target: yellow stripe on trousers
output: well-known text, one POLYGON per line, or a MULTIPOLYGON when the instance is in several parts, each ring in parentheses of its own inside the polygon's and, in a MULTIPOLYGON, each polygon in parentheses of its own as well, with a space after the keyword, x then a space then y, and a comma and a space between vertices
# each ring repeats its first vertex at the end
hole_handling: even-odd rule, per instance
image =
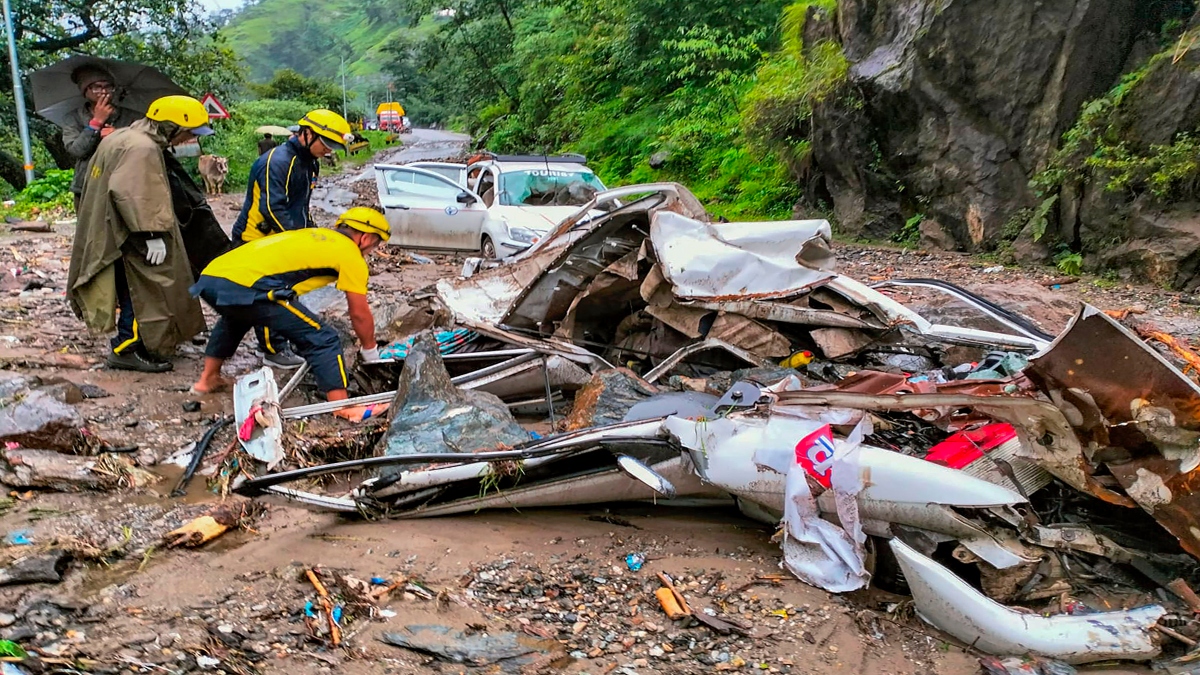
POLYGON ((269 327, 265 326, 263 328, 263 339, 265 344, 265 348, 267 352, 271 354, 275 354, 276 352, 272 346, 270 338, 269 327))
POLYGON ((343 384, 343 389, 348 388, 348 380, 344 364, 343 355, 338 353, 337 358, 339 369, 343 384))
POLYGON ((113 349, 113 354, 121 354, 126 349, 139 341, 138 321, 135 318, 132 324, 133 337, 123 342, 113 349))
POLYGON ((321 330, 321 325, 311 318, 299 310, 292 306, 289 302, 283 301, 275 301, 280 305, 287 309, 306 323, 317 330, 321 330))

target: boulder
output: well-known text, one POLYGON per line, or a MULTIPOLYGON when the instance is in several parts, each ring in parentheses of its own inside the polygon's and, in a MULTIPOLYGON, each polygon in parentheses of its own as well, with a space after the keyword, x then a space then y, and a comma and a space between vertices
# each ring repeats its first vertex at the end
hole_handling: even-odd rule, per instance
MULTIPOLYGON (((839 0, 836 38, 851 66, 843 95, 830 96, 813 110, 812 151, 841 228, 851 235, 883 238, 903 226, 902 206, 922 212, 942 229, 928 240, 977 251, 994 245, 1012 214, 1037 203, 1027 181, 1051 158, 1063 133, 1075 123, 1082 103, 1102 95, 1116 84, 1141 34, 1156 29, 1162 12, 1136 0, 1055 0, 1037 3, 1005 0, 983 5, 962 0, 839 0)), ((822 39, 824 28, 814 25, 811 39, 822 39)))
POLYGON ((15 443, 23 447, 28 447, 59 450, 70 452, 76 450, 85 440, 83 430, 85 421, 75 408, 56 397, 56 393, 32 389, 26 393, 15 395, 6 401, 0 402, 0 444, 15 443))
POLYGON ((1140 276, 1161 287, 1191 291, 1200 286, 1200 205, 1189 204, 1163 211, 1153 210, 1138 210, 1130 217, 1125 241, 1101 250, 1088 261, 1102 267, 1136 269, 1140 276))
MULTIPOLYGON (((515 420, 505 404, 495 395, 480 391, 460 389, 451 382, 432 332, 419 334, 408 354, 399 378, 398 388, 390 408, 391 420, 382 440, 384 455, 402 455, 440 453, 471 453, 508 448, 529 440, 529 435, 515 420)), ((409 465, 384 471, 384 481, 390 475, 413 467, 409 465)))

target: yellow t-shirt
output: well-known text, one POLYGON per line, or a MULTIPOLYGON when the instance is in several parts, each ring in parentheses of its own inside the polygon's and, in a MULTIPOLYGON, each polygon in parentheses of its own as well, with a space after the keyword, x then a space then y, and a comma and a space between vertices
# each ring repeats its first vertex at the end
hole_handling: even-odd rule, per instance
POLYGON ((291 288, 299 295, 336 282, 336 288, 348 293, 366 294, 369 271, 360 249, 349 237, 333 230, 321 228, 307 228, 298 230, 275 233, 244 244, 216 258, 202 271, 202 276, 224 279, 241 286, 265 291, 291 288))

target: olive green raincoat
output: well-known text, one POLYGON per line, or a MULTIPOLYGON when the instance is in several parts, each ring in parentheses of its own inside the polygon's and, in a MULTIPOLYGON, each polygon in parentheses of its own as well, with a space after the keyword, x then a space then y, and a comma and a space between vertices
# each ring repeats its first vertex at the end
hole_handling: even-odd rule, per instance
POLYGON ((143 118, 127 128, 114 131, 101 142, 86 169, 88 173, 80 203, 68 279, 68 298, 74 312, 93 331, 103 333, 115 332, 117 298, 114 263, 121 261, 124 265, 140 336, 147 349, 158 354, 169 354, 178 343, 188 340, 206 328, 199 304, 188 292, 193 280, 172 202, 163 153, 168 141, 158 122, 143 118), (146 262, 146 240, 154 236, 165 239, 168 255, 163 263, 154 267, 146 262))

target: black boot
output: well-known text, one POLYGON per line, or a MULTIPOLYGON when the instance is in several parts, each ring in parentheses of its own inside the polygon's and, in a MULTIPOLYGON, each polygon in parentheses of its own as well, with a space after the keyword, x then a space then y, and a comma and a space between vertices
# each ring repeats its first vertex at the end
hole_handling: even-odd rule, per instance
POLYGON ((108 366, 115 369, 128 370, 150 373, 161 373, 173 370, 173 364, 168 360, 163 359, 150 353, 139 344, 125 349, 122 353, 110 352, 106 360, 108 366))

